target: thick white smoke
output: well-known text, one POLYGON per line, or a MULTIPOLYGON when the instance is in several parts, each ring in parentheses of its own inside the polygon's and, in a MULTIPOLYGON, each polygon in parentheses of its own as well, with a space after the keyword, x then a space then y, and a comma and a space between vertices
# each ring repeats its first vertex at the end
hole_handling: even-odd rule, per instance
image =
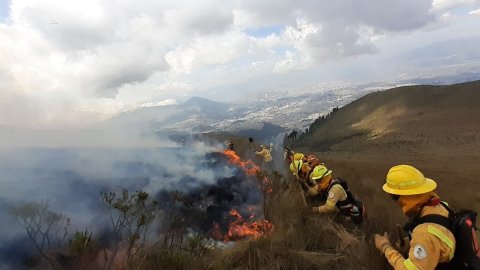
POLYGON ((45 141, 33 141, 28 145, 26 138, 36 135, 27 135, 17 139, 18 145, 4 145, 0 150, 0 221, 0 253, 6 256, 17 250, 21 252, 31 251, 30 243, 25 240, 25 232, 6 211, 11 207, 23 202, 48 200, 53 211, 67 215, 72 221, 70 231, 83 230, 87 227, 97 232, 102 229, 103 224, 99 210, 101 208, 100 191, 113 191, 120 192, 122 187, 132 192, 141 189, 155 196, 162 190, 177 189, 184 192, 201 186, 215 184, 217 180, 234 176, 239 170, 225 162, 216 162, 211 154, 222 149, 221 144, 206 144, 202 142, 194 143, 187 138, 187 143, 184 147, 167 139, 160 139, 153 136, 125 135, 108 138, 104 133, 101 138, 95 138, 95 133, 83 131, 78 133, 60 132, 51 136, 37 136, 45 141), (65 136, 63 140, 55 141, 59 136, 65 136), (78 139, 77 144, 71 143, 78 139), (89 147, 89 137, 92 142, 89 147), (107 145, 102 147, 102 141, 107 145))

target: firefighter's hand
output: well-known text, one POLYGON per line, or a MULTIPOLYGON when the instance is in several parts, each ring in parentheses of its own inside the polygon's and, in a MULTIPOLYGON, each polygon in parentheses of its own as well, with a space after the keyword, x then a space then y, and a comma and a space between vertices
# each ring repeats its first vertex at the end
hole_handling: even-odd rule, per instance
POLYGON ((408 253, 410 249, 410 241, 409 237, 405 237, 404 240, 404 244, 402 247, 401 242, 402 241, 398 240, 395 243, 395 244, 398 250, 399 251, 404 254, 408 254, 408 253))
POLYGON ((383 236, 378 234, 375 234, 375 244, 378 250, 379 249, 383 254, 387 246, 391 246, 389 239, 389 236, 387 232, 385 232, 383 236))
POLYGON ((318 195, 318 193, 314 188, 310 187, 308 187, 308 191, 307 192, 308 196, 314 196, 318 195))

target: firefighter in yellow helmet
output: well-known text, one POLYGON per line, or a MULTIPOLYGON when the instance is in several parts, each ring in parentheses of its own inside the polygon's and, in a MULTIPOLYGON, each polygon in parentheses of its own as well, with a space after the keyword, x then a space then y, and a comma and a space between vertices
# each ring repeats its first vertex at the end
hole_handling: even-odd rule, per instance
POLYGON ((311 184, 308 179, 311 170, 308 164, 307 159, 302 153, 297 153, 293 155, 293 157, 294 161, 290 164, 290 169, 292 172, 297 178, 301 185, 303 190, 306 191, 309 196, 314 196, 318 194, 318 192, 314 189, 314 185, 311 184))
POLYGON ((272 161, 273 159, 271 154, 267 147, 263 145, 260 146, 261 150, 260 152, 254 150, 254 151, 257 156, 263 156, 262 169, 268 171, 272 169, 272 161))
POLYGON ((420 220, 423 218, 426 222, 415 223, 420 225, 417 225, 407 229, 411 232, 411 237, 408 260, 390 244, 387 232, 383 236, 375 234, 375 242, 376 246, 385 256, 395 270, 420 270, 435 269, 439 263, 449 262, 453 257, 455 246, 455 238, 451 231, 436 222, 434 223, 428 221, 431 216, 448 218, 449 212, 442 204, 437 194, 433 192, 437 185, 433 180, 424 177, 422 173, 414 167, 407 165, 400 165, 391 168, 387 175, 383 190, 391 195, 398 203, 404 214, 412 219, 420 220))
POLYGON ((341 214, 347 217, 350 217, 350 210, 352 207, 352 205, 348 199, 347 191, 343 188, 339 181, 332 178, 332 171, 327 169, 324 165, 319 165, 314 168, 312 172, 309 176, 310 181, 316 183, 316 190, 325 194, 327 194, 327 200, 325 204, 321 206, 312 208, 314 212, 321 213, 334 212, 338 208, 341 214))
POLYGON ((295 154, 294 155, 294 160, 290 165, 290 169, 295 177, 298 173, 299 180, 305 181, 308 176, 309 168, 307 161, 307 158, 301 153, 297 153, 295 154))

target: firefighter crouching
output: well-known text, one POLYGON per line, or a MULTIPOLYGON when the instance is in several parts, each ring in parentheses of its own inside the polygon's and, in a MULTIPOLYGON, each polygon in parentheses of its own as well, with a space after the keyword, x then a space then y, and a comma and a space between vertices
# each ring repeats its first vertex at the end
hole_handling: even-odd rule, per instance
POLYGON ((314 196, 318 195, 318 193, 315 189, 314 185, 311 184, 308 179, 311 172, 311 170, 307 161, 307 158, 301 153, 296 153, 293 157, 294 161, 290 164, 290 169, 292 172, 294 176, 296 176, 301 185, 303 190, 307 192, 308 196, 314 196))
POLYGON ((326 195, 326 201, 324 205, 317 207, 313 207, 313 213, 330 213, 339 211, 342 216, 344 216, 346 221, 353 221, 354 224, 360 224, 366 219, 366 211, 364 206, 357 196, 354 197, 351 193, 348 187, 347 182, 340 179, 332 179, 332 171, 321 165, 317 165, 309 175, 309 181, 316 183, 315 190, 319 193, 326 195))
POLYGON ((437 194, 433 192, 437 185, 433 180, 424 177, 422 173, 414 167, 406 165, 399 165, 390 169, 387 175, 386 182, 383 187, 384 191, 392 195, 392 198, 397 201, 404 214, 412 220, 431 219, 412 227, 411 237, 408 260, 390 244, 387 233, 383 236, 376 234, 375 239, 376 246, 385 256, 390 264, 397 270, 420 270, 435 269, 439 263, 447 263, 453 258, 456 241, 452 232, 447 229, 448 225, 441 226, 436 220, 447 220, 449 216, 449 211, 440 200, 437 194))
POLYGON ((313 211, 316 213, 323 213, 334 212, 338 209, 342 215, 346 217, 346 220, 352 220, 356 224, 363 222, 365 218, 365 208, 362 203, 355 197, 351 193, 346 182, 340 179, 332 179, 332 171, 327 169, 324 164, 319 162, 319 159, 313 156, 306 157, 300 153, 294 154, 294 162, 290 165, 290 169, 300 182, 303 188, 309 196, 323 195, 326 199, 326 203, 319 207, 313 207, 313 211))
POLYGON ((315 181, 317 184, 317 191, 328 194, 326 203, 323 205, 318 207, 314 207, 312 211, 321 213, 334 212, 336 207, 339 208, 340 212, 346 216, 350 216, 350 209, 352 208, 352 204, 347 200, 348 196, 344 189, 337 181, 332 178, 332 171, 323 166, 316 166, 310 176, 311 181, 315 181))

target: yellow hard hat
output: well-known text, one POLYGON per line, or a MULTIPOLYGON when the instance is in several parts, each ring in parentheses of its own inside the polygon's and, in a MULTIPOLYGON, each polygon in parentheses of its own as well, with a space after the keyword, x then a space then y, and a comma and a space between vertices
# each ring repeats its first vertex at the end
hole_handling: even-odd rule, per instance
POLYGON ((296 175, 296 171, 300 171, 301 170, 303 165, 303 161, 301 160, 295 160, 294 162, 290 164, 290 169, 293 173, 293 175, 296 175))
POLYGON ((294 160, 303 160, 304 159, 304 155, 301 153, 297 153, 295 154, 294 155, 294 160))
POLYGON ((326 176, 331 174, 332 172, 333 171, 329 170, 324 166, 323 166, 319 165, 321 166, 317 166, 313 169, 312 176, 312 180, 317 180, 322 178, 326 176))
POLYGON ((388 193, 396 195, 410 195, 423 194, 434 190, 437 186, 436 182, 430 179, 424 177, 424 176, 420 171, 413 167, 408 165, 400 165, 393 167, 389 170, 386 178, 386 182, 383 186, 383 190, 388 193))

